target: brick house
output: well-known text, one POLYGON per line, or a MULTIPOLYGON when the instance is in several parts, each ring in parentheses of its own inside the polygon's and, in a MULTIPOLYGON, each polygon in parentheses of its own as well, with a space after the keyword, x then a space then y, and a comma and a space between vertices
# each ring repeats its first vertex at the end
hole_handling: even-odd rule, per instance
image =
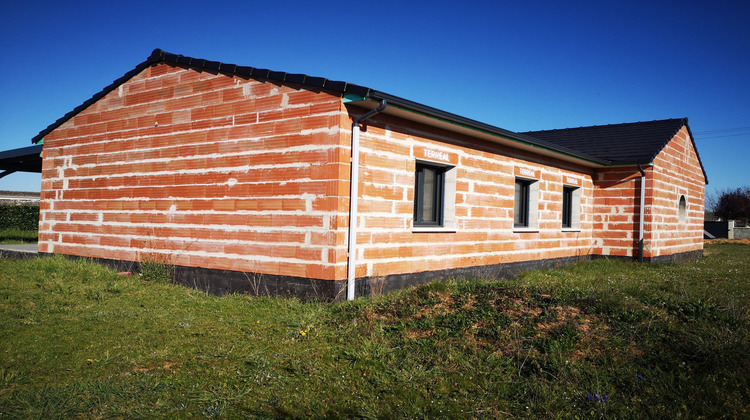
POLYGON ((704 186, 707 180, 686 119, 680 119, 523 133, 515 133, 368 88, 327 79, 196 59, 155 50, 147 60, 38 134, 32 142, 43 142, 39 252, 91 257, 126 266, 149 259, 175 264, 179 281, 221 293, 236 291, 331 298, 354 297, 443 277, 466 274, 498 276, 529 268, 603 256, 656 261, 675 261, 702 256, 704 186))

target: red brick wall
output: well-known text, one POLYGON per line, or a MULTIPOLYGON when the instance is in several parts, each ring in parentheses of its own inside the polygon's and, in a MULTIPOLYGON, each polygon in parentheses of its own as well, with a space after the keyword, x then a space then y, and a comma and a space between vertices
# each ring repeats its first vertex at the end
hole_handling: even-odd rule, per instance
MULTIPOLYGON (((704 177, 686 127, 683 127, 655 158, 652 166, 643 167, 646 173, 646 189, 644 227, 644 258, 658 257, 703 249, 704 177), (687 215, 685 223, 678 223, 678 204, 682 194, 687 200, 687 215)), ((595 177, 594 206, 594 254, 635 257, 639 253, 640 174, 635 167, 599 169, 595 177)))
MULTIPOLYGON (((146 69, 45 137, 39 251, 131 261, 154 260, 189 266, 333 280, 346 279, 351 116, 365 111, 342 103, 340 96, 160 64, 146 69)), ((595 170, 381 114, 371 118, 361 136, 357 278, 596 254, 634 256, 638 217, 638 172, 632 168, 595 170), (417 159, 451 164, 455 175, 454 227, 440 231, 421 231, 413 226, 415 167, 417 159), (514 180, 523 171, 538 182, 537 226, 532 229, 513 228, 514 180), (580 226, 570 230, 561 228, 563 184, 580 186, 580 226)), ((703 178, 685 130, 668 145, 649 171, 646 226, 659 226, 646 236, 648 257, 702 248, 697 232, 702 232, 703 178), (676 223, 677 202, 683 193, 688 201, 688 224, 676 223)))
POLYGON ((340 220, 339 196, 349 191, 339 189, 349 176, 340 172, 339 160, 348 160, 349 149, 341 146, 341 116, 341 100, 337 96, 161 64, 146 69, 45 137, 39 251, 132 261, 154 259, 183 265, 318 278, 333 278, 343 240, 330 232, 340 220))
POLYGON ((527 156, 514 149, 379 114, 368 122, 367 131, 361 135, 359 220, 357 277, 407 273, 553 258, 587 255, 591 252, 591 238, 593 197, 592 170, 551 159, 527 156), (417 159, 425 159, 425 150, 434 150, 433 156, 443 154, 456 169, 455 214, 458 223, 454 232, 418 232, 413 229, 415 166, 417 159), (538 229, 522 232, 513 228, 514 187, 516 168, 525 168, 534 172, 539 180, 538 229), (561 225, 563 176, 575 178, 582 187, 580 230, 563 232, 561 225))
MULTIPOLYGON (((640 173, 634 166, 624 168, 606 168, 597 170, 594 180, 593 230, 594 244, 592 254, 596 255, 633 257, 637 255, 638 249, 640 206, 640 173)), ((647 207, 645 217, 646 232, 648 230, 650 216, 647 207)), ((644 167, 647 174, 647 204, 648 202, 648 180, 651 176, 649 167, 644 167)), ((646 233, 646 242, 651 238, 646 233)))
POLYGON ((652 239, 648 242, 650 254, 655 257, 703 249, 704 196, 705 180, 698 158, 686 127, 683 127, 655 159, 651 185, 652 191, 650 204, 652 239), (678 206, 681 195, 686 199, 686 215, 684 223, 679 221, 678 206))

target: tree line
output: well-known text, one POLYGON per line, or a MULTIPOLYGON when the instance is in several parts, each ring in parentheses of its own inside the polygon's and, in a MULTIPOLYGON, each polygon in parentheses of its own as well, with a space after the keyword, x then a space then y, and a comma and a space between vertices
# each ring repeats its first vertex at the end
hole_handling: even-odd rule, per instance
POLYGON ((750 224, 750 186, 745 186, 739 188, 718 190, 713 193, 707 194, 706 201, 706 210, 721 220, 735 220, 746 225, 750 224))

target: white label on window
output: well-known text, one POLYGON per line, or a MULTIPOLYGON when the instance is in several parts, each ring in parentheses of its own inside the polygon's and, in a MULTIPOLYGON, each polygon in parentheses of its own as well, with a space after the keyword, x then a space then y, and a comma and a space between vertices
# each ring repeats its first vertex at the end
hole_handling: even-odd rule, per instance
POLYGON ((531 177, 535 177, 535 171, 527 168, 519 168, 519 171, 520 175, 528 176, 531 177))
POLYGON ((426 158, 435 159, 448 162, 450 161, 449 155, 445 152, 435 151, 436 150, 425 149, 424 152, 426 158))
POLYGON ((572 185, 579 185, 578 179, 572 177, 566 176, 565 181, 565 183, 572 185))

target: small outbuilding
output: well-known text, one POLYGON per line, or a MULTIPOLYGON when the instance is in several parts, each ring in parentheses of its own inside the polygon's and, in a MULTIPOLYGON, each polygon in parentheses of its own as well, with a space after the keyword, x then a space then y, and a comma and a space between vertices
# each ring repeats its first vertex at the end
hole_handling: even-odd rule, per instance
POLYGON ((240 291, 338 299, 381 292, 437 278, 467 274, 502 276, 524 269, 598 257, 613 257, 651 261, 677 261, 702 256, 705 173, 685 118, 625 124, 520 133, 512 132, 362 86, 315 77, 197 59, 157 50, 145 61, 31 139, 43 145, 39 252, 94 258, 126 266, 152 260, 174 265, 180 282, 221 293, 240 291))

